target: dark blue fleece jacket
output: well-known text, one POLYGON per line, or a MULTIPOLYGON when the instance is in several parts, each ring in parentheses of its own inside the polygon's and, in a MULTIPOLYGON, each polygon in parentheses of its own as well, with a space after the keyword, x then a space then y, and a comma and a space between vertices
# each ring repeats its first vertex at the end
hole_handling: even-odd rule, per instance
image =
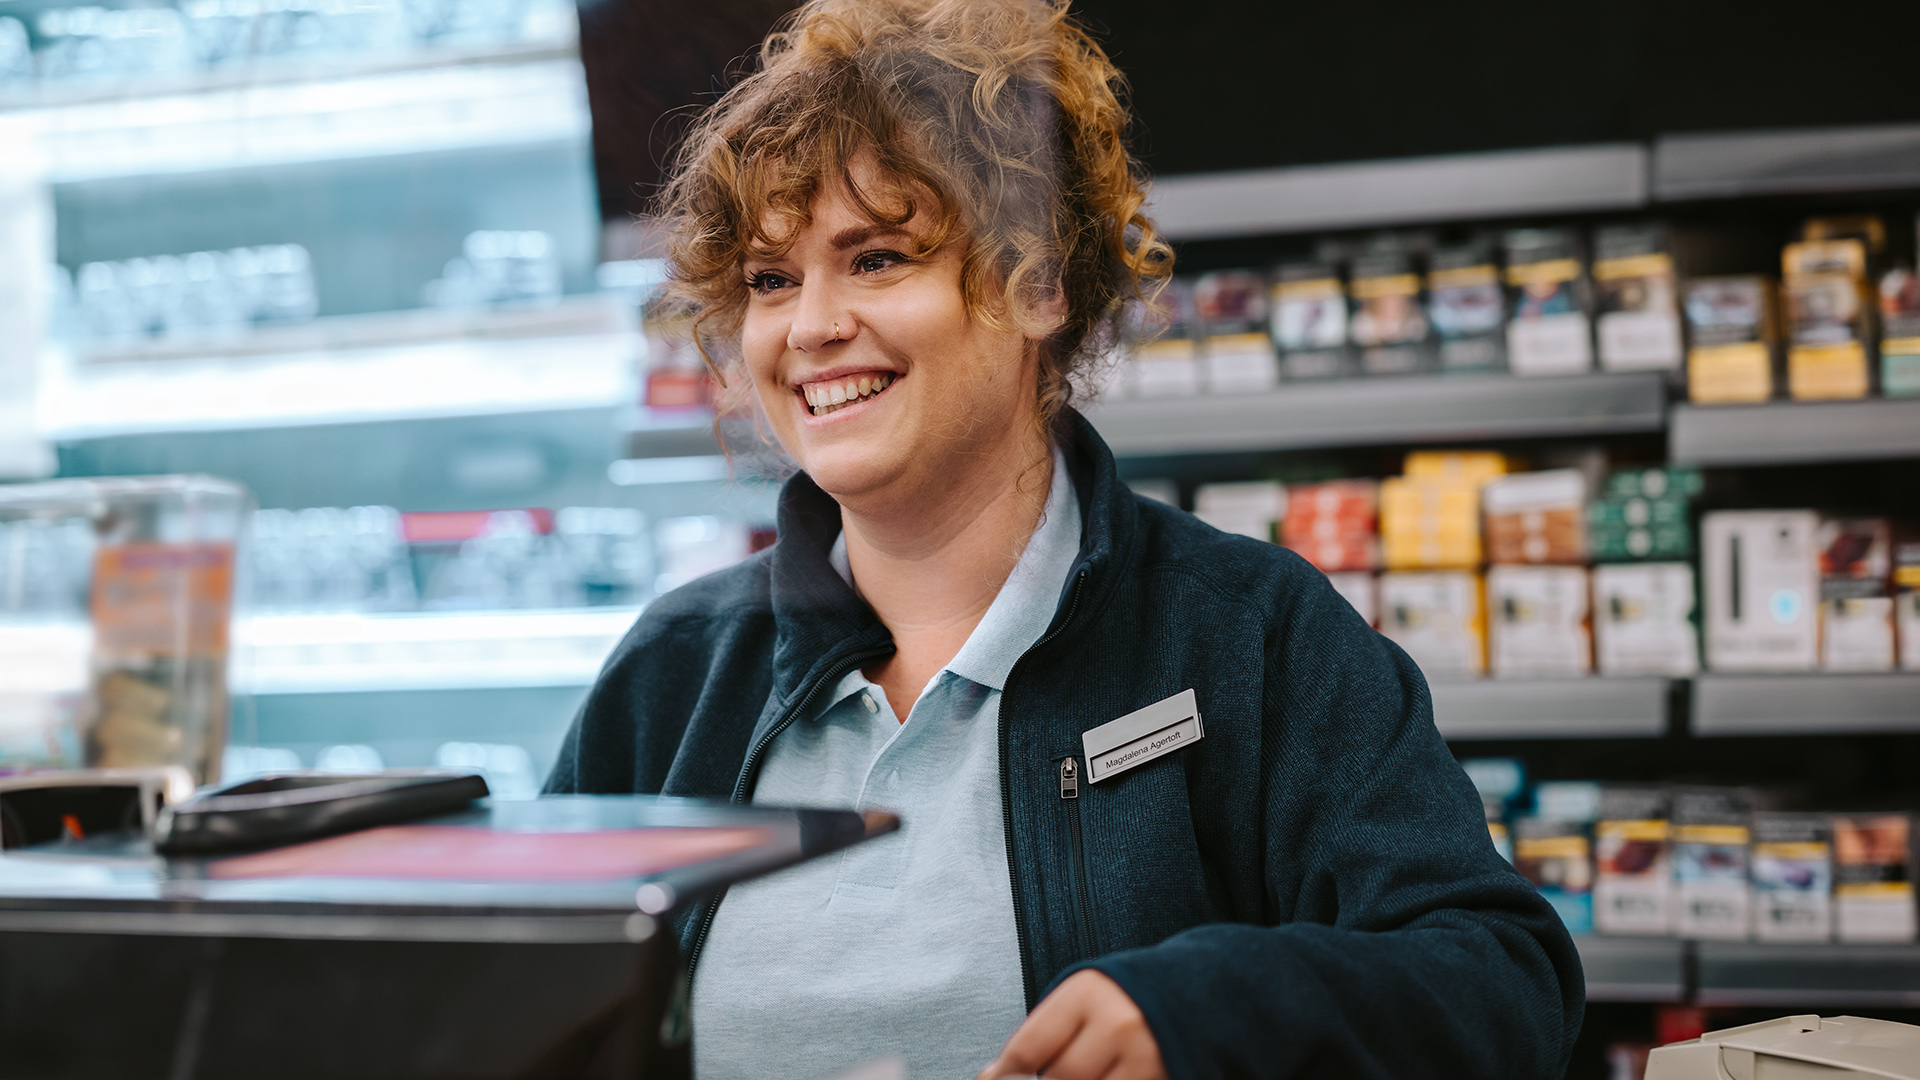
MULTIPOLYGON (((1404 652, 1367 626, 1315 568, 1281 547, 1219 532, 1180 511, 1132 495, 1117 478, 1110 451, 1081 416, 1067 414, 1060 434, 1083 507, 1083 546, 1048 633, 1014 666, 1000 701, 1000 741, 1007 849, 1028 1006, 1072 969, 1091 965, 1115 979, 1144 1011, 1174 1080, 1238 1077, 1559 1078, 1582 1020, 1584 992, 1578 956, 1559 919, 1492 848, 1475 794, 1435 730, 1426 682, 1404 652), (1192 687, 1206 724, 1202 741, 1061 798, 1060 762, 1082 753, 1081 732, 1192 687)), ((549 792, 652 793, 747 801, 769 742, 849 669, 891 653, 891 635, 828 563, 840 526, 837 504, 801 474, 781 494, 778 544, 744 563, 688 584, 651 604, 609 660, 564 743, 549 792)), ((677 924, 691 964, 696 962, 717 898, 684 913, 677 924)))

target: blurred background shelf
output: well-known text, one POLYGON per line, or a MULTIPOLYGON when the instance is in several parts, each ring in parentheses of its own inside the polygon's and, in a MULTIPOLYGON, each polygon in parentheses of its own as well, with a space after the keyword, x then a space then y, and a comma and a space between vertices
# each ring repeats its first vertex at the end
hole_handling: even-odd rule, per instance
POLYGON ((1603 737, 1654 738, 1666 734, 1670 680, 1663 678, 1598 678, 1521 681, 1434 682, 1431 686, 1436 724, 1444 739, 1549 739, 1603 737))
POLYGON ((1698 985, 1695 997, 1700 1004, 1794 1007, 1920 1007, 1920 945, 1800 945, 1705 942, 1694 943, 1698 985))
POLYGON ((1920 399, 1876 399, 1856 401, 1780 403, 1752 406, 1673 406, 1669 435, 1669 454, 1674 463, 1714 466, 1788 464, 1887 458, 1920 458, 1920 399))
POLYGON ((1647 202, 1647 149, 1639 144, 1623 143, 1419 157, 1338 164, 1165 176, 1154 183, 1148 211, 1166 236, 1181 241, 1335 228, 1371 227, 1476 218, 1633 209, 1647 202))
POLYGON ((1920 124, 1887 124, 1736 132, 1663 135, 1654 141, 1651 158, 1651 195, 1659 202, 1766 195, 1835 193, 1920 187, 1920 124))
POLYGON ((1706 674, 1694 679, 1691 718, 1693 734, 1706 736, 1920 732, 1920 673, 1859 673, 1853 674, 1759 675, 1706 674))
POLYGON ((1660 374, 1596 374, 1531 378, 1504 376, 1468 377, 1431 376, 1293 384, 1262 394, 1147 398, 1097 402, 1088 409, 1088 417, 1117 454, 1147 455, 1268 450, 1547 436, 1582 436, 1662 430, 1666 422, 1665 381, 1660 374))
POLYGON ((1587 996, 1590 1001, 1667 1003, 1685 1001, 1687 993, 1687 964, 1686 943, 1677 939, 1578 935, 1574 937, 1585 975, 1587 996))

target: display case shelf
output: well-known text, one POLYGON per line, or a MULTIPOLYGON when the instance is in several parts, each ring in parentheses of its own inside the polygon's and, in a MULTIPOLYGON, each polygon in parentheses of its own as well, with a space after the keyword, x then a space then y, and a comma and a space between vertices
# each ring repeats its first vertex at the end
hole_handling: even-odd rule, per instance
POLYGON ((1581 935, 1574 938, 1585 974, 1587 999, 1591 1001, 1664 1003, 1684 1001, 1687 995, 1687 943, 1676 939, 1581 935))
POLYGON ((1758 675, 1706 674, 1693 680, 1691 732, 1699 736, 1777 735, 1904 732, 1920 732, 1920 673, 1860 673, 1850 674, 1758 675))
POLYGON ((1655 140, 1651 161, 1651 193, 1657 201, 1674 201, 1764 195, 1832 193, 1867 190, 1899 190, 1920 187, 1920 124, 1888 125, 1668 135, 1655 140))
POLYGON ((1715 466, 1790 464, 1885 458, 1920 457, 1920 398, 1823 402, 1784 402, 1750 406, 1694 406, 1680 403, 1673 407, 1669 435, 1669 457, 1676 463, 1715 466))
POLYGON ((1268 393, 1099 401, 1088 409, 1088 417, 1118 455, 1151 455, 1554 436, 1582 436, 1662 430, 1666 422, 1665 378, 1658 374, 1595 374, 1563 377, 1466 376, 1425 376, 1288 384, 1268 393))
POLYGON ((1697 979, 1696 1001, 1705 1005, 1743 1005, 1786 1008, 1869 1007, 1920 1007, 1920 945, 1796 945, 1702 941, 1694 944, 1697 979))
POLYGON ((1444 738, 1455 740, 1492 739, 1555 739, 1601 737, 1652 738, 1666 734, 1670 682, 1663 678, 1596 678, 1519 681, 1434 682, 1431 687, 1436 725, 1444 738))
POLYGON ((1640 144, 1622 143, 1466 154, 1161 177, 1153 184, 1148 211, 1166 237, 1183 241, 1254 235, 1556 213, 1610 211, 1637 208, 1647 202, 1647 149, 1640 144))

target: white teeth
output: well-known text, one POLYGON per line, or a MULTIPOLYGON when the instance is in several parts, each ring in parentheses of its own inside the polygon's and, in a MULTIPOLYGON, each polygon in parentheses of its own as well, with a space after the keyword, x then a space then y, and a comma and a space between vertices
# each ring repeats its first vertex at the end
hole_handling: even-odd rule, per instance
POLYGON ((858 394, 862 396, 866 395, 873 389, 875 380, 869 376, 862 376, 857 383, 858 394))
POLYGON ((829 403, 834 404, 839 404, 843 403, 847 400, 847 396, 842 387, 836 384, 830 388, 829 395, 829 403))
POLYGON ((849 405, 865 400, 887 388, 896 378, 891 372, 850 378, 845 384, 830 384, 818 383, 802 385, 801 390, 811 412, 816 416, 823 416, 849 405))

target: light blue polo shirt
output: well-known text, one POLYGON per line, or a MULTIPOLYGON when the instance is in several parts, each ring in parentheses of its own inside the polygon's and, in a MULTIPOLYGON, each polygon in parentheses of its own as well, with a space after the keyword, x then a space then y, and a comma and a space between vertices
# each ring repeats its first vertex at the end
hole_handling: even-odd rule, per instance
MULTIPOLYGON (((770 744, 753 801, 765 805, 892 810, 903 819, 901 832, 730 889, 718 910, 694 975, 692 1016, 697 1080, 819 1080, 879 1057, 904 1056, 910 1080, 969 1080, 992 1059, 1026 1014, 1007 855, 1000 782, 998 708, 1008 673, 1049 626, 1079 550, 1083 522, 1062 455, 1056 450, 1046 511, 1011 575, 958 654, 930 680, 902 725, 879 687, 856 670, 841 679, 820 711, 789 726, 770 744)), ((851 582, 843 535, 833 552, 834 567, 851 582)))

